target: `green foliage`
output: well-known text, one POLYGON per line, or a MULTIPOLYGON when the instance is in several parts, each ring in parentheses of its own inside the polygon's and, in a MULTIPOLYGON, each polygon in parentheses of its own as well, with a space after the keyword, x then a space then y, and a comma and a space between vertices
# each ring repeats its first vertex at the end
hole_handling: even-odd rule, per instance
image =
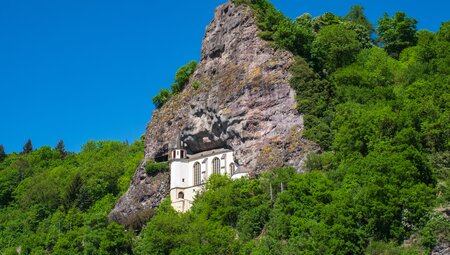
POLYGON ((337 160, 335 155, 331 152, 328 152, 328 151, 321 154, 311 153, 307 155, 307 158, 305 162, 305 166, 308 171, 315 171, 327 172, 336 169, 337 165, 337 160))
POLYGON ((359 40, 358 42, 358 35, 355 31, 347 29, 343 24, 324 26, 318 33, 317 36, 312 45, 312 57, 317 65, 316 69, 319 70, 324 69, 327 74, 339 68, 351 64, 356 58, 356 56, 363 46, 359 40))
POLYGON ((425 225, 420 231, 420 242, 422 246, 426 249, 429 254, 432 249, 436 246, 438 242, 443 243, 450 243, 450 222, 444 217, 442 213, 433 212, 429 216, 425 225))
POLYGON ((6 156, 7 157, 6 153, 4 149, 4 147, 1 143, 0 146, 0 163, 5 160, 6 156))
POLYGON ((329 12, 327 12, 322 15, 317 17, 312 20, 312 27, 315 33, 319 32, 322 28, 327 26, 340 24, 342 23, 342 19, 334 14, 329 12))
POLYGON ((349 30, 354 31, 357 35, 357 39, 360 43, 363 49, 364 48, 370 48, 374 45, 370 36, 371 35, 364 26, 358 23, 350 21, 348 21, 343 23, 345 27, 349 30))
POLYGON ((380 18, 378 21, 379 25, 377 31, 379 37, 379 41, 384 47, 387 52, 392 56, 398 58, 402 50, 408 47, 414 46, 417 42, 416 31, 417 31, 416 27, 417 21, 413 18, 405 16, 407 15, 403 12, 396 12, 394 16, 391 18, 385 13, 384 17, 380 18))
POLYGON ((421 249, 414 247, 404 247, 398 246, 395 242, 391 242, 387 243, 382 241, 372 241, 368 247, 365 252, 365 254, 372 255, 388 254, 391 255, 420 255, 425 254, 421 249))
POLYGON ((177 93, 181 92, 189 81, 190 76, 193 74, 196 69, 197 65, 197 61, 190 61, 189 63, 179 68, 176 73, 174 81, 175 83, 171 85, 172 93, 177 93))
POLYGON ((236 249, 234 245, 235 233, 232 228, 198 217, 195 218, 188 215, 181 215, 175 212, 170 204, 170 200, 165 200, 158 209, 156 214, 149 222, 138 238, 133 250, 134 254, 230 254, 235 253, 236 249))
POLYGON ((266 0, 234 0, 234 4, 245 4, 251 7, 256 16, 260 30, 259 36, 263 39, 274 42, 274 46, 288 50, 299 56, 309 57, 310 46, 314 37, 311 27, 310 20, 301 19, 294 22, 287 18, 270 3, 266 0))
POLYGON ((161 107, 169 100, 172 95, 172 93, 167 89, 163 89, 159 91, 159 93, 152 98, 153 103, 157 109, 161 107))
MULTIPOLYGON (((327 170, 327 174, 315 170, 307 174, 296 174, 294 169, 278 169, 263 174, 257 179, 244 179, 232 181, 227 176, 213 175, 208 181, 207 190, 195 200, 192 210, 183 214, 176 213, 167 200, 161 205, 137 239, 133 249, 136 254, 204 254, 221 253, 290 254, 294 253, 309 254, 361 254, 366 251, 369 238, 401 240, 409 232, 421 225, 425 220, 426 213, 432 200, 433 189, 422 183, 416 184, 414 178, 421 179, 422 172, 427 171, 418 158, 404 161, 401 157, 411 158, 411 152, 391 156, 392 152, 387 152, 381 156, 373 155, 340 165, 337 170, 327 170)), ((327 168, 332 168, 337 162, 331 163, 327 168)), ((372 245, 369 250, 376 250, 372 245)), ((395 250, 395 246, 388 248, 395 250)))
POLYGON ((289 20, 269 2, 265 0, 240 0, 238 1, 233 1, 237 4, 246 4, 250 6, 254 11, 258 21, 258 25, 261 30, 260 36, 264 39, 269 40, 273 40, 272 36, 276 31, 278 26, 282 23, 289 20))
POLYGON ((364 27, 366 34, 370 35, 370 34, 374 32, 374 27, 365 15, 364 12, 364 7, 360 5, 355 5, 350 8, 349 14, 348 12, 344 18, 344 20, 351 21, 364 27))
POLYGON ((292 52, 297 55, 309 57, 311 44, 314 38, 314 36, 310 28, 304 26, 300 23, 296 22, 292 22, 289 20, 284 20, 278 24, 275 32, 273 33, 272 38, 274 41, 276 46, 282 48, 286 49, 292 52))
POLYGON ((305 124, 306 129, 304 136, 309 139, 316 141, 325 149, 328 149, 331 145, 331 131, 329 125, 330 125, 332 112, 331 111, 332 101, 334 97, 334 91, 333 84, 328 81, 315 72, 305 60, 301 58, 297 58, 290 70, 293 76, 290 81, 291 88, 294 88, 297 93, 297 109, 304 114, 305 124))
POLYGON ((169 171, 170 167, 169 162, 165 161, 167 162, 148 162, 145 167, 146 172, 150 175, 154 175, 160 172, 164 172, 169 171))
POLYGON ((198 81, 194 81, 192 84, 193 89, 196 90, 201 86, 200 82, 198 81))
POLYGON ((83 145, 83 152, 70 154, 62 158, 59 150, 46 146, 25 154, 10 154, 0 165, 0 253, 8 254, 19 249, 25 254, 130 254, 133 234, 115 223, 108 223, 108 214, 121 194, 127 189, 132 175, 143 157, 143 145, 140 141, 129 145, 120 142, 104 141, 97 142, 91 141, 83 145))
POLYGON ((30 139, 28 139, 26 143, 23 147, 23 149, 22 153, 25 154, 30 153, 34 150, 33 149, 32 143, 30 139))
POLYGON ((64 142, 63 140, 59 140, 55 148, 60 154, 63 158, 64 157, 67 155, 67 150, 66 152, 64 142))
POLYGON ((442 41, 450 42, 450 21, 446 21, 448 22, 442 22, 440 29, 437 34, 438 39, 442 41))
POLYGON ((176 73, 174 81, 174 84, 171 85, 171 91, 167 89, 161 89, 158 94, 153 97, 152 101, 156 108, 161 108, 173 95, 178 93, 182 91, 188 82, 191 76, 195 72, 197 65, 197 61, 190 61, 189 63, 179 68, 176 73))

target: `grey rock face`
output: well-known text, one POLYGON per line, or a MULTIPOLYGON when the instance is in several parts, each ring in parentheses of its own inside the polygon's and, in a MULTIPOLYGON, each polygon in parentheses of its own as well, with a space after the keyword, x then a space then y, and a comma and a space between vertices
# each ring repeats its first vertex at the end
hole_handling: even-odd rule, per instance
POLYGON ((162 173, 152 176, 147 175, 144 168, 144 162, 142 162, 134 175, 128 191, 119 199, 114 208, 109 215, 110 220, 113 220, 123 225, 131 226, 137 222, 135 221, 145 221, 147 216, 141 214, 143 211, 157 207, 160 203, 168 194, 170 186, 170 176, 168 172, 162 173))
MULTIPOLYGON (((292 55, 288 51, 274 49, 257 36, 258 29, 251 10, 247 7, 227 3, 216 8, 215 17, 206 30, 201 55, 201 60, 189 83, 182 92, 174 96, 161 108, 155 111, 146 131, 145 161, 151 160, 164 156, 180 137, 190 153, 194 153, 221 147, 229 148, 235 150, 235 160, 241 171, 249 172, 251 176, 258 175, 261 171, 287 165, 302 171, 302 163, 308 152, 319 149, 315 144, 302 138, 303 118, 295 108, 295 92, 289 85, 290 74, 288 70, 294 61, 292 55), (191 86, 194 82, 200 85, 197 90, 191 86)), ((131 187, 123 197, 139 200, 143 197, 142 206, 152 206, 160 201, 160 196, 150 195, 143 186, 148 185, 145 178, 135 177, 143 174, 140 168, 136 173, 131 187)), ((120 201, 130 201, 122 197, 114 210, 124 216, 128 215, 134 208, 126 208, 127 212, 123 213, 125 204, 120 201)))

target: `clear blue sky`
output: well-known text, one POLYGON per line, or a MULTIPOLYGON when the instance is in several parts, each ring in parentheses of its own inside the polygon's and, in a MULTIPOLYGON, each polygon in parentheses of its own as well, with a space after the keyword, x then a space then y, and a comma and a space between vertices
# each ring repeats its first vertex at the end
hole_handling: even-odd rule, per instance
MULTIPOLYGON (((80 0, 0 0, 0 144, 4 145, 7 152, 20 151, 27 139, 31 139, 35 148, 45 145, 54 146, 59 139, 63 139, 69 151, 78 151, 87 140, 136 140, 144 133, 153 109, 151 99, 161 88, 170 86, 177 68, 193 59, 199 59, 201 43, 205 28, 212 18, 214 7, 226 1, 210 0, 162 1, 134 0, 130 1, 80 0)), ((448 0, 380 0, 376 1, 336 0, 273 0, 274 5, 293 19, 306 11, 316 16, 328 11, 344 16, 351 5, 358 4, 365 6, 366 13, 373 23, 385 12, 391 14, 400 10, 419 20, 418 28, 436 31, 442 22, 450 19, 450 5, 448 0)))

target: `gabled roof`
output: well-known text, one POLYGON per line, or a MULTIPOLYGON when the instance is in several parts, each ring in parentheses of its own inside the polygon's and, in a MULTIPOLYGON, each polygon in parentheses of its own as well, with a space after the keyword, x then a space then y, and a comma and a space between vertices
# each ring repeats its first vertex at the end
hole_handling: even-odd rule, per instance
POLYGON ((210 150, 208 151, 204 151, 199 153, 193 154, 188 154, 188 160, 194 160, 198 159, 215 155, 223 154, 224 153, 233 152, 232 150, 223 148, 219 148, 219 149, 210 150))

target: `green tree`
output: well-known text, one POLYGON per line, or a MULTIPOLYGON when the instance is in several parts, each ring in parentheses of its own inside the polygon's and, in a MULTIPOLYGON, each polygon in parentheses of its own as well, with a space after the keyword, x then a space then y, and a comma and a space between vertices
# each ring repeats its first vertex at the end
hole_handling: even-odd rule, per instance
POLYGON ((6 157, 7 156, 5 152, 4 147, 1 143, 0 146, 0 164, 6 157))
POLYGON ((160 172, 169 171, 170 167, 168 162, 167 161, 165 162, 148 162, 145 167, 147 174, 151 175, 155 175, 160 172))
POLYGON ((63 140, 59 140, 55 148, 60 154, 63 158, 64 157, 68 154, 67 153, 65 149, 65 145, 63 140))
POLYGON ((315 38, 310 28, 307 27, 298 22, 292 22, 289 20, 284 20, 279 23, 275 32, 273 33, 272 38, 277 46, 288 50, 292 52, 297 55, 309 57, 309 54, 312 41, 315 38))
POLYGON ((362 25, 366 30, 367 34, 371 35, 374 31, 374 27, 372 23, 368 20, 364 13, 364 7, 360 5, 355 5, 350 8, 349 14, 348 12, 344 18, 344 20, 351 21, 358 24, 362 25))
POLYGON ((320 77, 310 66, 307 61, 299 57, 292 66, 290 70, 293 75, 290 81, 291 87, 295 89, 297 95, 296 99, 297 105, 297 109, 304 114, 305 124, 306 129, 304 136, 320 144, 322 148, 327 149, 330 147, 332 140, 331 135, 331 131, 329 127, 333 108, 332 103, 334 96, 334 91, 333 84, 327 80, 320 77))
POLYGON ((340 67, 350 64, 355 60, 356 56, 362 47, 361 42, 358 41, 358 35, 353 31, 348 29, 342 24, 337 24, 335 25, 329 25, 324 27, 318 32, 317 36, 312 45, 312 55, 315 66, 318 70, 324 69, 325 73, 330 73, 340 67))
POLYGON ((340 24, 343 22, 342 21, 341 17, 329 12, 327 12, 322 15, 313 19, 312 22, 312 27, 315 33, 319 32, 322 28, 327 26, 340 24))
POLYGON ((396 58, 398 58, 402 50, 408 47, 414 46, 417 42, 417 38, 416 33, 417 29, 416 26, 417 22, 414 18, 406 16, 406 13, 402 12, 396 12, 394 16, 391 19, 386 12, 383 17, 378 20, 378 25, 377 29, 378 39, 381 44, 390 55, 396 58))
POLYGON ((154 104, 156 108, 161 108, 169 99, 172 95, 172 93, 167 89, 162 89, 157 95, 152 98, 153 104, 154 104))
POLYGON ((189 81, 189 80, 191 76, 195 71, 197 66, 197 62, 195 61, 190 61, 189 63, 179 68, 176 73, 174 81, 175 83, 171 85, 172 93, 176 94, 177 93, 181 92, 189 81))
POLYGON ((351 21, 347 21, 343 23, 346 28, 355 32, 356 32, 358 40, 363 48, 369 48, 373 46, 373 43, 371 38, 370 37, 371 35, 363 25, 351 21))
POLYGON ((21 152, 24 154, 28 154, 32 152, 33 150, 33 148, 32 143, 30 139, 28 139, 26 143, 23 147, 23 151, 21 152))
POLYGON ((123 227, 114 222, 112 222, 106 226, 106 231, 102 232, 101 241, 99 245, 99 250, 98 254, 110 255, 114 255, 131 254, 132 250, 131 249, 132 234, 125 231, 123 227))
POLYGON ((83 201, 77 201, 79 198, 81 191, 83 187, 83 181, 81 176, 80 173, 76 173, 69 185, 66 192, 64 196, 64 201, 66 209, 69 209, 72 204, 77 202, 79 203, 83 201))
POLYGON ((442 24, 439 31, 438 31, 437 35, 439 39, 445 41, 450 42, 450 21, 446 21, 448 22, 442 22, 442 24))

